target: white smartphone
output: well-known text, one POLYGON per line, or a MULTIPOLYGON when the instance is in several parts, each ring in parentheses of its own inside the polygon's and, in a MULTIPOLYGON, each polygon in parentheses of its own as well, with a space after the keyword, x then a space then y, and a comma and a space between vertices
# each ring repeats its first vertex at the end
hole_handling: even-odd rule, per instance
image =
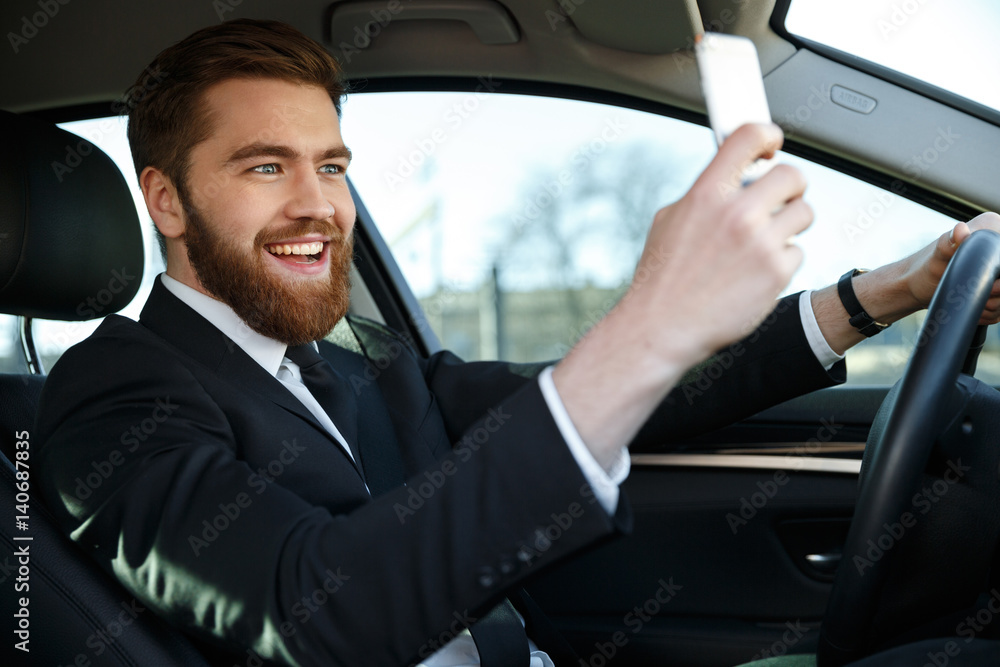
MULTIPOLYGON (((740 126, 747 123, 770 123, 771 119, 757 53, 753 42, 747 38, 717 33, 706 33, 695 38, 695 52, 699 70, 702 90, 705 98, 710 125, 715 134, 717 143, 720 147, 725 139, 740 126)), ((744 171, 742 184, 746 185, 766 173, 775 163, 774 159, 758 160, 744 171)))

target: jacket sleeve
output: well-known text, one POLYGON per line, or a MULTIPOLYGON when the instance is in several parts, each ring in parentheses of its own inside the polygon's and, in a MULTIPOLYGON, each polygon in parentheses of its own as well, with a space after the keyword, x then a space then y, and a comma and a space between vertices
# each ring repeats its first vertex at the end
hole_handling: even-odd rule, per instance
MULTIPOLYGON (((779 300, 774 310, 757 328, 740 341, 729 346, 689 371, 655 411, 629 446, 634 451, 651 451, 736 422, 779 403, 815 390, 843 382, 846 377, 846 363, 840 361, 828 371, 821 366, 811 348, 802 328, 797 293, 779 300)), ((537 375, 547 364, 517 364, 486 362, 465 363, 450 353, 444 352, 433 356, 424 366, 428 384, 444 392, 465 397, 460 404, 442 406, 442 412, 450 431, 461 431, 490 405, 490 396, 477 398, 475 387, 492 387, 509 394, 537 375)))
POLYGON ((826 371, 820 364, 811 348, 803 330, 798 305, 800 292, 780 299, 774 310, 758 327, 742 340, 727 347, 687 373, 645 424, 631 445, 634 451, 651 451, 736 422, 777 404, 812 391, 844 382, 846 378, 846 362, 840 361, 826 371))
POLYGON ((256 472, 236 456, 239 448, 226 417, 190 370, 168 349, 104 329, 65 354, 48 378, 41 401, 39 420, 39 483, 44 498, 72 539, 92 555, 147 607, 204 641, 244 657, 248 649, 265 660, 288 665, 401 665, 430 655, 527 575, 617 530, 620 526, 595 503, 544 405, 537 383, 525 383, 492 409, 504 422, 477 420, 468 425, 466 438, 433 467, 410 479, 406 485, 342 515, 317 507, 275 481, 258 491, 252 482, 256 472))

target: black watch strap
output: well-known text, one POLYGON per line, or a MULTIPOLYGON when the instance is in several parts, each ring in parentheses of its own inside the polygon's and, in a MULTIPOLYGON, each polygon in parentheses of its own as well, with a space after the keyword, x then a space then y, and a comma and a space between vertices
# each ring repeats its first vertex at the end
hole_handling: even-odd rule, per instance
POLYGON ((839 297, 849 316, 849 323, 866 337, 874 336, 890 326, 875 321, 863 308, 859 302, 853 289, 852 278, 867 271, 860 269, 852 269, 844 274, 839 280, 837 285, 839 297))

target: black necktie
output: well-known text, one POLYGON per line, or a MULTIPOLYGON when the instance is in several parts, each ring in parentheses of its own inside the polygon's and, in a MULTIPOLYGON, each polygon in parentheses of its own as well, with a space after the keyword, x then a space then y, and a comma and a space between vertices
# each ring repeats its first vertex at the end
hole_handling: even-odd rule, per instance
MULTIPOLYGON (((359 439, 357 426, 358 412, 356 399, 350 385, 314 348, 312 344, 287 347, 286 356, 299 366, 303 382, 317 400, 354 451, 373 497, 404 484, 403 466, 399 452, 394 448, 359 439)), ((529 667, 530 657, 527 637, 511 602, 505 599, 469 627, 480 655, 482 667, 529 667)))
POLYGON ((404 471, 400 454, 394 446, 385 446, 386 443, 370 442, 358 437, 358 408, 355 394, 350 384, 309 344, 287 348, 286 356, 300 367, 300 372, 304 383, 339 430, 351 448, 373 497, 404 484, 404 471))

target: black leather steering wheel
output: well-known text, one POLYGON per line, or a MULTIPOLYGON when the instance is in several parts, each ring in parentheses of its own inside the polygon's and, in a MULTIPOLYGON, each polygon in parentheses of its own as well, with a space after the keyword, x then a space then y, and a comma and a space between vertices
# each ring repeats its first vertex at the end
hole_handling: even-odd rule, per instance
POLYGON ((896 522, 907 512, 913 490, 918 487, 941 424, 937 408, 943 393, 951 390, 963 369, 975 368, 975 358, 982 343, 983 327, 970 348, 980 315, 1000 270, 1000 234, 985 229, 973 233, 960 247, 950 263, 931 302, 914 351, 898 387, 881 436, 870 441, 855 511, 822 625, 817 656, 818 664, 824 667, 838 666, 863 657, 869 649, 869 632, 892 559, 887 557, 860 572, 855 558, 864 558, 870 541, 877 541, 886 531, 885 526, 896 522))

